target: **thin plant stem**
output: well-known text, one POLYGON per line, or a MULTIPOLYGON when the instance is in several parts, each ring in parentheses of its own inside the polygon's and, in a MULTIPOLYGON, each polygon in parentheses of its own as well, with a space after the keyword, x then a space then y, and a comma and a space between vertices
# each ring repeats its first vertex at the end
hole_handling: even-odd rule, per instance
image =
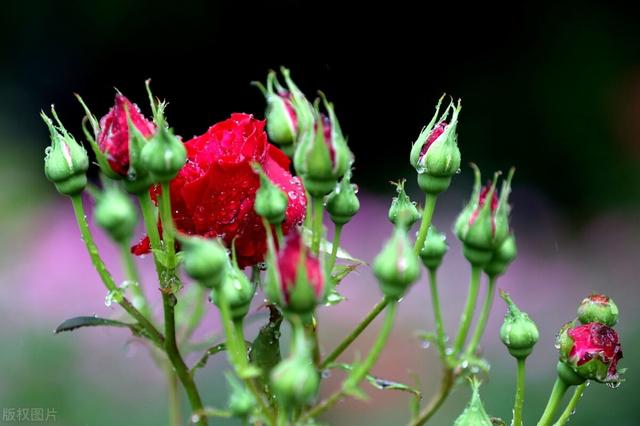
POLYGON ((559 418, 553 426, 562 426, 567 423, 569 419, 573 414, 578 403, 582 397, 587 386, 588 381, 576 386, 574 393, 567 406, 559 418))
POLYGON ((175 268, 177 263, 175 253, 175 228, 171 210, 170 189, 168 181, 161 184, 162 192, 160 199, 160 208, 163 231, 163 238, 167 255, 168 270, 169 268, 171 270, 175 268))
POLYGON ((124 266, 126 279, 130 281, 129 289, 131 289, 132 297, 132 303, 146 318, 151 318, 151 310, 143 290, 141 280, 132 254, 127 244, 120 244, 121 259, 124 266))
POLYGON ((284 242, 284 237, 283 233, 282 224, 280 224, 274 226, 276 231, 276 235, 279 248, 280 246, 281 248, 284 242))
POLYGON ((466 339, 470 325, 472 320, 479 288, 480 278, 482 268, 476 265, 472 265, 470 281, 466 304, 461 316, 459 328, 454 345, 452 355, 454 356, 460 353, 466 339))
POLYGON ((468 355, 473 355, 477 348, 484 333, 493 303, 496 283, 497 277, 494 275, 490 275, 488 282, 486 295, 480 315, 470 342, 467 347, 465 353, 468 355))
POLYGON ((181 415, 180 400, 178 390, 178 379, 177 375, 173 372, 171 366, 167 365, 165 369, 167 378, 168 386, 169 415, 170 421, 170 426, 182 426, 181 415))
POLYGON ((391 299, 385 297, 373 307, 373 308, 367 315, 345 339, 324 359, 320 365, 321 370, 322 369, 326 368, 332 363, 349 347, 352 342, 356 340, 359 336, 388 304, 390 303, 391 299))
POLYGON ((537 425, 538 426, 548 426, 552 424, 553 417, 562 400, 564 395, 568 389, 569 385, 559 378, 557 378, 554 385, 546 407, 537 425))
POLYGON ((416 254, 419 254, 425 242, 429 227, 430 227, 437 199, 437 195, 430 194, 426 194, 425 199, 425 206, 422 214, 422 218, 417 238, 415 243, 414 250, 416 254))
POLYGON ((188 319, 180 340, 183 342, 187 342, 192 336, 202 319, 205 313, 205 298, 206 290, 204 286, 196 285, 193 291, 196 293, 194 297, 195 302, 192 307, 191 314, 188 319))
POLYGON ((313 207, 313 224, 312 245, 311 249, 313 254, 318 255, 320 251, 320 245, 322 237, 322 233, 323 217, 324 210, 323 201, 322 197, 313 197, 312 201, 313 207))
POLYGON ((337 258, 337 253, 340 245, 341 233, 343 228, 343 224, 336 224, 334 234, 332 245, 332 251, 330 257, 328 267, 329 265, 329 271, 332 272, 337 258))
POLYGON ((306 420, 317 416, 332 406, 344 396, 352 392, 367 375, 378 359, 387 342, 389 336, 392 329, 397 308, 397 303, 394 301, 387 306, 385 319, 381 327, 377 338, 369 353, 363 362, 357 365, 342 385, 341 389, 333 394, 310 410, 300 418, 301 424, 306 420))
POLYGON ((523 422, 522 419, 522 415, 524 400, 525 385, 526 377, 525 358, 517 358, 517 369, 516 390, 514 406, 513 413, 513 420, 511 424, 513 426, 522 426, 523 422))
POLYGON ((444 328, 437 284, 437 270, 434 268, 429 268, 429 280, 434 317, 436 328, 436 336, 438 349, 441 360, 446 360, 446 341, 444 328))
MULTIPOLYGON (((76 195, 71 198, 72 204, 81 235, 93 264, 100 277, 104 284, 110 292, 118 292, 119 290, 107 268, 99 254, 99 252, 89 229, 83 204, 81 195, 76 195)), ((118 302, 123 308, 128 313, 141 325, 150 339, 157 345, 162 347, 164 343, 164 337, 148 319, 137 309, 131 304, 127 298, 123 296, 118 302)))
POLYGON ((420 426, 429 420, 443 404, 451 391, 454 383, 454 374, 452 369, 445 367, 441 381, 439 392, 433 396, 427 404, 420 412, 417 417, 409 422, 409 426, 420 426))

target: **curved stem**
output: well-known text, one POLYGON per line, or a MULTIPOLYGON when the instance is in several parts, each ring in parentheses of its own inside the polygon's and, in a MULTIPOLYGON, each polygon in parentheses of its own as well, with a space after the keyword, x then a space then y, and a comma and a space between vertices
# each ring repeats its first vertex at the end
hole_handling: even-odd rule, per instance
POLYGON ((438 291, 437 284, 437 270, 434 268, 429 268, 429 282, 430 286, 432 303, 436 328, 437 343, 440 357, 443 362, 446 358, 446 340, 443 323, 438 291))
POLYGON ((429 420, 441 406, 448 396, 454 384, 454 375, 452 370, 448 368, 445 368, 441 382, 440 388, 438 393, 432 397, 428 404, 421 410, 418 416, 409 423, 409 426, 418 426, 423 424, 429 420))
POLYGON ((522 413, 524 400, 524 396, 526 375, 525 362, 525 358, 517 358, 517 373, 516 390, 514 406, 513 413, 513 420, 511 424, 513 426, 522 426, 522 413))
POLYGON ((465 353, 472 356, 475 352, 479 344, 485 330, 492 306, 493 302, 497 277, 495 275, 491 275, 488 282, 486 296, 477 324, 470 342, 467 347, 465 353))
POLYGON ((583 395, 586 388, 588 382, 585 382, 577 386, 572 397, 567 406, 559 418, 553 426, 562 426, 567 423, 569 419, 574 412, 577 405, 579 401, 583 395))
MULTIPOLYGON (((99 253, 89 229, 82 200, 81 195, 76 195, 71 198, 74 211, 81 235, 93 264, 100 277, 104 284, 110 292, 116 292, 120 291, 106 267, 99 253)), ((123 296, 119 303, 127 313, 129 313, 144 329, 148 337, 157 345, 162 347, 164 343, 164 338, 154 325, 123 296)))
POLYGON ((301 424, 306 420, 317 416, 332 406, 345 395, 354 392, 359 384, 367 375, 378 359, 382 350, 385 346, 393 326, 395 315, 397 308, 397 304, 395 301, 388 304, 386 316, 380 330, 377 338, 368 355, 363 362, 357 365, 342 385, 341 389, 314 407, 300 418, 301 424))
POLYGON ((452 355, 455 356, 461 351, 467 336, 470 325, 472 320, 477 298, 482 268, 476 265, 472 265, 470 283, 465 307, 461 316, 459 328, 454 345, 452 355))
POLYGON ((320 250, 320 246, 322 235, 323 216, 324 210, 323 201, 322 197, 313 197, 312 202, 314 211, 313 214, 313 224, 312 245, 311 249, 313 254, 318 255, 320 250))
POLYGON ((417 254, 419 254, 425 242, 429 227, 430 227, 437 199, 437 195, 431 195, 427 194, 425 197, 425 206, 423 211, 421 223, 416 241, 415 243, 414 250, 417 254))
POLYGON ((368 326, 377 316, 381 312, 382 312, 391 301, 391 299, 384 297, 381 301, 377 303, 367 315, 356 327, 325 359, 320 365, 321 370, 325 368, 336 360, 350 345, 368 326))
POLYGON ((129 288, 131 289, 132 297, 132 303, 146 318, 151 318, 151 310, 143 290, 141 280, 132 254, 127 244, 121 244, 120 247, 121 256, 125 271, 125 276, 130 282, 129 288))
POLYGON ((546 407, 537 425, 538 426, 547 426, 551 425, 554 415, 561 401, 569 386, 564 381, 557 377, 553 389, 546 407))
POLYGON ((334 234, 332 245, 332 251, 330 257, 328 270, 332 273, 336 260, 337 256, 337 252, 339 248, 341 236, 343 225, 341 224, 336 224, 334 234))

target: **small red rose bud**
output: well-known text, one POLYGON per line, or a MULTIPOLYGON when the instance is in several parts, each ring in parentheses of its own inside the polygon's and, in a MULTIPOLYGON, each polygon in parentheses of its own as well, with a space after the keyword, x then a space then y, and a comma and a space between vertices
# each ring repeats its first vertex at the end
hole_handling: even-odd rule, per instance
POLYGON ((129 129, 129 118, 131 122, 144 138, 148 139, 154 134, 155 128, 154 124, 146 119, 141 113, 137 105, 131 102, 123 95, 119 93, 115 95, 115 101, 114 105, 105 116, 100 119, 99 132, 97 139, 99 148, 105 155, 112 170, 119 175, 125 177, 128 175, 130 167, 130 157, 129 148, 131 135, 129 129))
POLYGON ((288 70, 283 69, 283 73, 286 78, 288 88, 284 87, 278 82, 275 71, 270 71, 267 77, 266 87, 259 82, 252 83, 259 88, 265 97, 267 104, 265 115, 266 121, 266 129, 270 140, 277 145, 290 156, 293 154, 293 145, 298 133, 298 121, 296 112, 294 108, 292 100, 295 92, 301 96, 301 93, 289 76, 288 70))
POLYGON ((615 330, 602 323, 593 322, 575 327, 573 323, 565 325, 558 336, 560 360, 565 366, 570 368, 576 375, 586 380, 593 380, 603 383, 610 383, 614 385, 619 382, 617 367, 618 361, 623 357, 618 335, 615 330))
POLYGON ((300 128, 300 133, 293 160, 296 171, 301 177, 306 188, 313 197, 323 197, 333 190, 337 182, 350 167, 354 157, 348 147, 335 114, 333 105, 327 101, 323 94, 320 94, 327 114, 321 113, 318 108, 318 102, 314 107, 305 99, 294 99, 294 105, 299 118, 300 128))
POLYGON ((614 327, 618 320, 619 312, 617 306, 611 298, 602 294, 593 294, 582 300, 577 310, 578 319, 584 324, 595 322, 602 323, 610 327, 614 327))
POLYGON ((481 188, 481 177, 480 172, 476 165, 472 164, 474 170, 475 180, 474 189, 470 201, 457 218, 455 226, 455 232, 457 236, 463 243, 463 250, 466 258, 473 264, 484 266, 491 260, 494 251, 501 246, 509 234, 509 219, 510 207, 508 203, 508 198, 511 188, 511 180, 515 169, 511 169, 507 178, 503 182, 500 197, 496 194, 496 184, 499 173, 495 174, 493 180, 481 188))
POLYGON ((58 125, 54 125, 50 118, 41 111, 41 116, 49 129, 50 132, 51 144, 45 151, 44 169, 46 177, 54 184, 56 188, 61 194, 71 196, 79 194, 83 191, 87 183, 86 173, 89 166, 89 159, 86 151, 64 127, 60 121, 52 104, 51 111, 58 125))
POLYGON ((435 113, 431 121, 422 131, 412 147, 410 158, 411 163, 418 173, 418 182, 421 189, 430 194, 438 194, 448 188, 452 176, 458 172, 461 160, 460 152, 457 143, 457 130, 458 118, 461 108, 461 101, 455 106, 452 101, 442 115, 437 117, 444 94, 438 102, 435 113), (447 122, 450 109, 453 111, 449 122, 447 122))
POLYGON ((416 205, 416 203, 411 200, 404 190, 405 178, 396 183, 392 182, 396 187, 397 196, 393 198, 388 214, 388 218, 395 226, 399 226, 408 230, 422 217, 416 205))
POLYGON ((324 299, 329 286, 327 284, 327 275, 320 260, 312 254, 310 248, 305 245, 298 230, 294 229, 286 239, 284 246, 274 255, 273 241, 269 241, 270 247, 270 258, 268 262, 267 289, 267 295, 272 302, 281 306, 284 311, 296 313, 303 315, 311 314, 317 305, 324 299))

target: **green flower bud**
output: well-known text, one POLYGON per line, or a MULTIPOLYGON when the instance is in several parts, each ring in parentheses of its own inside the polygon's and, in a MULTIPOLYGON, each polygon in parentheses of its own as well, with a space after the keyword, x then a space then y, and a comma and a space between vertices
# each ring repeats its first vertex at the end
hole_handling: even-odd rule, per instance
POLYGON ((337 182, 346 172, 350 167, 353 161, 353 156, 348 147, 335 114, 333 105, 321 94, 322 102, 328 114, 320 113, 318 103, 312 105, 305 99, 294 98, 294 106, 299 119, 300 133, 293 160, 295 169, 302 179, 305 187, 313 197, 323 197, 333 190, 337 182))
POLYGON ((539 332, 535 324, 526 313, 523 312, 515 305, 506 292, 501 291, 500 294, 507 304, 508 309, 500 330, 500 337, 512 356, 519 359, 524 359, 532 352, 533 348, 539 339, 539 332))
POLYGON ((105 190, 96 201, 96 206, 94 212, 94 217, 97 225, 104 229, 111 239, 119 244, 128 244, 132 237, 138 220, 137 212, 135 207, 129 197, 115 187, 112 187, 105 190))
POLYGON ((354 215, 360 210, 360 203, 357 197, 357 186, 351 183, 351 169, 349 169, 338 184, 328 196, 326 203, 326 208, 332 221, 337 225, 343 225, 349 222, 354 215))
POLYGON ((591 294, 581 302, 577 310, 577 316, 581 323, 585 324, 593 322, 601 323, 611 327, 615 326, 618 320, 619 312, 617 306, 611 298, 602 294, 591 294))
POLYGON ((397 196, 393 198, 388 214, 388 218, 394 225, 402 227, 408 230, 422 217, 417 207, 415 202, 411 201, 409 197, 406 193, 404 187, 406 180, 402 179, 396 183, 392 182, 396 187, 397 196))
POLYGON ((229 306, 233 320, 235 321, 243 319, 247 314, 257 287, 255 286, 238 266, 232 262, 226 267, 226 274, 220 287, 214 287, 211 293, 212 300, 219 308, 221 300, 221 293, 223 293, 224 299, 229 306))
POLYGON ((485 410, 479 395, 479 389, 480 383, 476 379, 471 380, 472 396, 469 402, 461 415, 454 421, 454 426, 492 426, 491 420, 485 410))
POLYGON ((272 182, 266 175, 259 164, 254 163, 253 167, 260 177, 260 186, 256 194, 254 205, 255 212, 265 219, 272 225, 280 225, 284 220, 288 202, 287 194, 272 182))
POLYGON ((286 410, 290 410, 304 406, 312 402, 316 396, 319 386, 320 377, 313 364, 313 360, 311 354, 311 345, 306 340, 301 325, 294 330, 294 348, 290 356, 278 364, 273 370, 271 374, 271 385, 276 397, 279 402, 286 410))
POLYGON ((256 405, 256 400, 252 393, 237 379, 231 373, 226 373, 225 376, 229 384, 230 390, 228 405, 229 410, 234 417, 245 419, 252 413, 256 405))
POLYGON ((517 254, 517 248, 514 235, 510 234, 493 254, 489 263, 484 266, 484 270, 486 274, 493 277, 504 274, 511 263, 515 258, 517 254))
POLYGON ((225 277, 228 264, 228 254, 226 250, 218 240, 213 240, 200 237, 190 236, 188 237, 179 237, 184 255, 183 261, 185 272, 192 278, 197 281, 202 285, 209 288, 216 288, 221 285, 225 277))
POLYGON ((128 116, 129 136, 129 169, 124 183, 127 191, 133 194, 146 194, 151 186, 154 182, 151 174, 141 159, 141 153, 143 149, 147 144, 147 140, 144 136, 132 123, 130 116, 128 116))
POLYGON ((63 126, 59 119, 52 104, 51 110, 54 118, 58 125, 54 125, 51 119, 42 112, 41 115, 50 132, 51 145, 45 149, 45 164, 44 169, 46 177, 54 184, 56 188, 61 194, 71 196, 79 194, 83 191, 87 183, 86 173, 89 166, 89 159, 86 151, 63 126))
POLYGON ((456 107, 452 101, 443 114, 438 118, 439 111, 444 94, 438 102, 435 113, 431 121, 421 132, 417 140, 413 145, 410 156, 411 163, 418 173, 418 184, 423 191, 430 194, 438 194, 449 187, 452 176, 458 172, 460 165, 461 157, 457 142, 457 131, 458 118, 461 108, 460 99, 456 107), (451 109, 452 113, 450 123, 446 121, 451 109))
POLYGON ((448 246, 446 242, 446 236, 438 231, 432 224, 428 230, 425 242, 420 253, 421 260, 426 267, 433 270, 437 269, 441 264, 444 256, 448 250, 448 246))
POLYGON ((401 298, 411 284, 415 282, 420 276, 420 260, 415 253, 405 230, 400 227, 396 227, 392 236, 388 241, 380 253, 374 259, 372 268, 374 273, 380 284, 381 290, 385 296, 395 299, 401 298))
POLYGON ((157 182, 169 182, 175 177, 184 165, 186 161, 186 150, 184 145, 180 139, 173 134, 173 132, 162 123, 160 123, 156 132, 149 142, 145 144, 140 153, 140 160, 143 167, 150 172, 153 179, 157 182))
POLYGON ((485 266, 491 259, 495 250, 500 247, 509 234, 509 219, 510 207, 508 203, 511 181, 514 171, 512 167, 507 179, 503 182, 500 197, 496 194, 496 185, 499 173, 495 174, 493 180, 482 188, 480 170, 473 164, 475 180, 473 192, 470 201, 457 218, 455 226, 455 233, 462 242, 464 255, 474 265, 485 266))

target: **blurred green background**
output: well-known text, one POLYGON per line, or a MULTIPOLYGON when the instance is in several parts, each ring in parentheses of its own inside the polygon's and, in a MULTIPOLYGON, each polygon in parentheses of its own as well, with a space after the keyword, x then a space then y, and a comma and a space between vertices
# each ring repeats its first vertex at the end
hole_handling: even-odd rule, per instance
MULTIPOLYGON (((505 6, 489 3, 421 5, 401 1, 379 6, 300 2, 146 1, 114 0, 72 1, 4 0, 0 14, 0 180, 4 184, 0 193, 0 339, 0 408, 39 407, 56 409, 58 425, 167 424, 163 376, 153 368, 146 353, 120 331, 85 331, 55 337, 51 331, 64 317, 112 311, 102 305, 103 293, 84 253, 68 207, 42 175, 43 150, 49 139, 37 113, 53 102, 70 131, 80 136, 81 109, 71 94, 80 93, 99 117, 111 106, 115 86, 145 109, 144 79, 151 77, 156 94, 169 100, 168 118, 177 132, 188 139, 237 110, 262 115, 265 101, 249 81, 264 79, 268 70, 285 64, 308 95, 321 88, 336 105, 340 122, 356 155, 355 180, 360 184, 365 210, 345 234, 345 245, 352 253, 369 261, 390 229, 383 216, 392 191, 387 182, 404 176, 414 182, 407 158, 410 145, 429 118, 442 91, 464 100, 459 136, 464 163, 475 161, 485 172, 517 166, 513 216, 522 256, 505 279, 505 285, 540 324, 544 335, 531 362, 526 419, 533 425, 553 383, 553 335, 562 323, 572 318, 574 305, 591 290, 610 293, 622 308, 621 334, 629 380, 616 390, 592 384, 571 423, 583 425, 640 425, 634 386, 639 383, 632 363, 640 346, 638 322, 640 219, 640 14, 621 3, 539 1, 505 6)), ((411 335, 415 329, 431 327, 425 287, 419 285, 403 303, 402 319, 377 371, 386 378, 410 382, 415 372, 426 389, 434 390, 440 374, 433 349, 424 351, 411 335)), ((495 336, 503 308, 498 302, 489 328, 486 355, 494 366, 482 394, 489 413, 506 417, 510 414, 515 369, 495 336)), ((373 390, 371 402, 344 402, 326 421, 331 424, 378 425, 404 424, 407 396, 373 390)), ((330 349, 376 300, 378 291, 367 271, 351 282, 349 303, 321 317, 325 349, 330 349)), ((468 271, 452 240, 451 265, 444 268, 445 317, 452 325, 462 305, 468 271)), ((447 230, 466 196, 471 179, 465 166, 436 214, 435 224, 447 230)), ((208 405, 223 406, 226 399, 222 357, 204 370, 200 379, 208 405)), ((435 425, 450 425, 469 395, 461 386, 434 421, 435 425)), ((376 333, 372 329, 355 348, 364 353, 376 333)))

